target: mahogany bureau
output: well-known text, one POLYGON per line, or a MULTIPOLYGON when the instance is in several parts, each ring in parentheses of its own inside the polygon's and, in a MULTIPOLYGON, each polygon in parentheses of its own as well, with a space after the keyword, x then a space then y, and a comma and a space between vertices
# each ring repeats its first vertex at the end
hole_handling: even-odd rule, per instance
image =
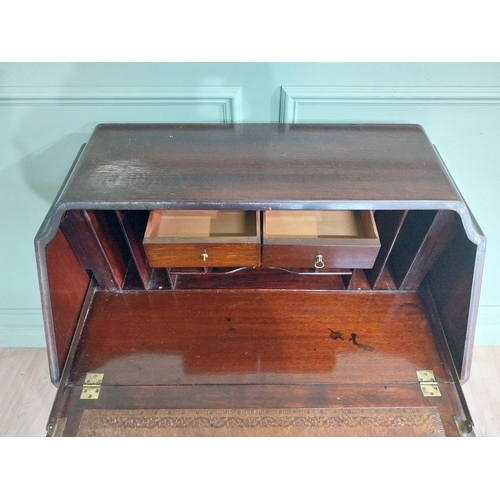
POLYGON ((469 376, 486 240, 433 146, 419 125, 249 124, 100 124, 80 152, 35 239, 35 244, 51 380, 58 388, 46 431, 52 436, 473 436, 473 424, 460 386, 469 376))

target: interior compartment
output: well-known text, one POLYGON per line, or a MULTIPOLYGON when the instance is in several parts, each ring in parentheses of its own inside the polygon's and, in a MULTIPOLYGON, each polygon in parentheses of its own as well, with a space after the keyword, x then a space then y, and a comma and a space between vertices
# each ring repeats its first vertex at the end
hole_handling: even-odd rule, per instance
POLYGON ((334 291, 350 289, 350 284, 365 289, 370 289, 363 272, 356 280, 352 279, 353 271, 348 269, 336 269, 319 272, 306 268, 298 269, 274 269, 261 266, 256 268, 208 268, 202 269, 170 268, 167 272, 173 289, 177 290, 190 289, 248 289, 287 290, 322 290, 334 291))
POLYGON ((261 214, 255 211, 175 210, 128 210, 116 211, 94 210, 74 210, 66 213, 61 223, 61 230, 81 265, 103 289, 167 289, 179 286, 206 288, 210 287, 291 288, 295 282, 299 289, 303 280, 289 276, 280 271, 313 276, 316 281, 307 289, 345 290, 416 290, 453 236, 461 227, 459 217, 451 211, 421 210, 338 211, 264 211, 261 242, 261 214), (341 261, 321 269, 314 269, 314 257, 321 253, 326 260, 330 252, 337 252, 340 247, 344 252, 341 261), (152 265, 159 251, 162 264, 169 263, 165 257, 174 254, 180 260, 168 265, 152 265), (235 257, 235 261, 214 263, 214 252, 235 257), (249 267, 249 272, 228 276, 227 267, 249 267), (212 259, 206 262, 200 261, 200 254, 207 251, 212 259), (337 277, 327 278, 327 274, 344 275, 340 281, 337 277), (239 258, 246 253, 251 256, 244 262, 239 258), (259 259, 261 250, 263 255, 262 266, 259 259), (190 252, 194 258, 189 261, 190 252))
POLYGON ((380 249, 380 242, 372 211, 341 210, 321 211, 305 211, 299 210, 283 211, 264 211, 263 230, 263 265, 270 267, 275 267, 348 268, 368 269, 372 267, 380 249))
POLYGON ((249 211, 162 210, 151 211, 144 236, 143 243, 149 265, 154 268, 213 266, 260 266, 260 213, 249 211))
POLYGON ((144 243, 166 242, 171 241, 179 242, 183 241, 190 242, 204 240, 216 241, 220 238, 229 238, 233 241, 254 241, 259 235, 258 213, 250 211, 225 211, 203 210, 155 210, 150 212, 150 216, 144 237, 144 243))
POLYGON ((264 211, 264 222, 263 229, 264 243, 270 240, 278 239, 282 240, 311 239, 319 239, 336 243, 338 239, 350 238, 359 239, 371 239, 378 240, 378 235, 371 211, 338 210, 320 211, 278 211, 264 211))
MULTIPOLYGON (((445 210, 410 210, 346 211, 342 214, 325 211, 269 211, 264 213, 264 244, 260 244, 260 213, 251 211, 221 211, 71 210, 62 217, 59 236, 48 246, 47 258, 50 270, 60 265, 51 256, 63 252, 70 253, 83 272, 76 272, 79 284, 78 301, 79 305, 90 278, 101 290, 130 291, 220 290, 227 289, 250 290, 286 290, 353 293, 419 291, 422 285, 428 284, 445 332, 448 337, 457 369, 464 378, 468 377, 470 352, 464 350, 469 317, 467 313, 472 287, 470 280, 458 286, 461 274, 455 270, 467 270, 471 277, 475 259, 475 245, 469 242, 458 214, 445 210), (274 245, 284 257, 283 265, 274 268, 266 263, 260 264, 260 250, 264 253, 274 246, 268 242, 283 236, 283 241, 294 241, 300 234, 302 241, 317 241, 324 237, 330 238, 335 233, 344 232, 336 241, 349 241, 353 234, 380 235, 380 249, 370 269, 353 266, 320 269, 294 264, 290 257, 297 249, 308 248, 308 244, 288 245, 293 252, 284 251, 287 245, 274 245), (150 265, 145 241, 156 236, 170 241, 211 238, 221 238, 220 248, 225 256, 233 238, 254 241, 240 246, 252 249, 253 264, 240 269, 240 262, 207 266, 199 262, 200 246, 194 245, 196 262, 156 268, 150 265), (335 217, 342 219, 341 230, 332 230, 335 217), (369 230, 372 220, 376 220, 379 227, 369 230), (188 228, 180 222, 189 219, 188 228)), ((67 352, 71 335, 69 326, 59 333, 58 317, 53 320, 59 334, 55 348, 61 354, 67 352)), ((185 259, 190 246, 182 242, 177 249, 180 259, 185 259)), ((60 366, 51 366, 53 377, 58 377, 60 366)), ((175 248, 174 244, 158 243, 158 247, 175 248)), ((211 253, 218 247, 201 245, 211 253)), ((55 302, 57 285, 50 289, 55 302)))

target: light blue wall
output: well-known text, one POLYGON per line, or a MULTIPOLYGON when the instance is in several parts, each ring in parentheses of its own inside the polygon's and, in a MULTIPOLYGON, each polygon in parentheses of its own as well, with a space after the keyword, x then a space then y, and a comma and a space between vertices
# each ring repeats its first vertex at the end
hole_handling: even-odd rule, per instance
POLYGON ((33 243, 33 238, 80 146, 86 141, 95 125, 102 122, 193 122, 256 121, 401 122, 422 124, 440 153, 487 237, 488 244, 476 344, 500 344, 500 296, 497 285, 500 281, 500 238, 497 220, 500 206, 500 64, 458 63, 158 63, 151 64, 2 63, 0 67, 0 264, 0 346, 43 346, 44 342, 33 243))

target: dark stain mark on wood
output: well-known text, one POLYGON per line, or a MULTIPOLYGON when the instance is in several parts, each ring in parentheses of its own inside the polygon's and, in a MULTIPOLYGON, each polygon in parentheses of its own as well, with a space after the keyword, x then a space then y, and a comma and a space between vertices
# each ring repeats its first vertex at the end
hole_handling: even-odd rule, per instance
POLYGON ((337 331, 331 330, 333 329, 328 328, 329 331, 330 329, 330 337, 335 340, 339 339, 343 341, 344 339, 344 337, 342 333, 337 331))
MULTIPOLYGON (((371 346, 359 343, 357 340, 357 334, 353 332, 352 332, 350 337, 348 341, 354 343, 352 344, 364 350, 369 351, 374 351, 374 348, 371 346)), ((344 335, 340 332, 329 328, 327 329, 331 332, 329 337, 335 340, 339 340, 344 341, 344 335)))
POLYGON ((351 337, 349 339, 350 343, 351 342, 358 347, 364 350, 368 351, 372 351, 375 349, 371 346, 370 346, 363 344, 357 342, 356 337, 357 339, 357 334, 355 333, 351 333, 351 337))

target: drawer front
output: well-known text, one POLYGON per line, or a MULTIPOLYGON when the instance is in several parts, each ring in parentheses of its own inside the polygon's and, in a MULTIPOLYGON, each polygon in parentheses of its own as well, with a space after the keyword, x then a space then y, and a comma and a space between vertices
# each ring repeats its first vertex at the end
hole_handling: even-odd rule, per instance
POLYGON ((256 243, 213 243, 151 244, 145 243, 144 247, 150 267, 233 267, 260 266, 260 245, 256 243))
POLYGON ((268 244, 263 246, 262 257, 263 265, 267 267, 302 268, 313 268, 316 266, 320 268, 336 268, 367 269, 372 268, 380 248, 380 245, 309 245, 299 244, 297 245, 289 244, 278 245, 268 244))

